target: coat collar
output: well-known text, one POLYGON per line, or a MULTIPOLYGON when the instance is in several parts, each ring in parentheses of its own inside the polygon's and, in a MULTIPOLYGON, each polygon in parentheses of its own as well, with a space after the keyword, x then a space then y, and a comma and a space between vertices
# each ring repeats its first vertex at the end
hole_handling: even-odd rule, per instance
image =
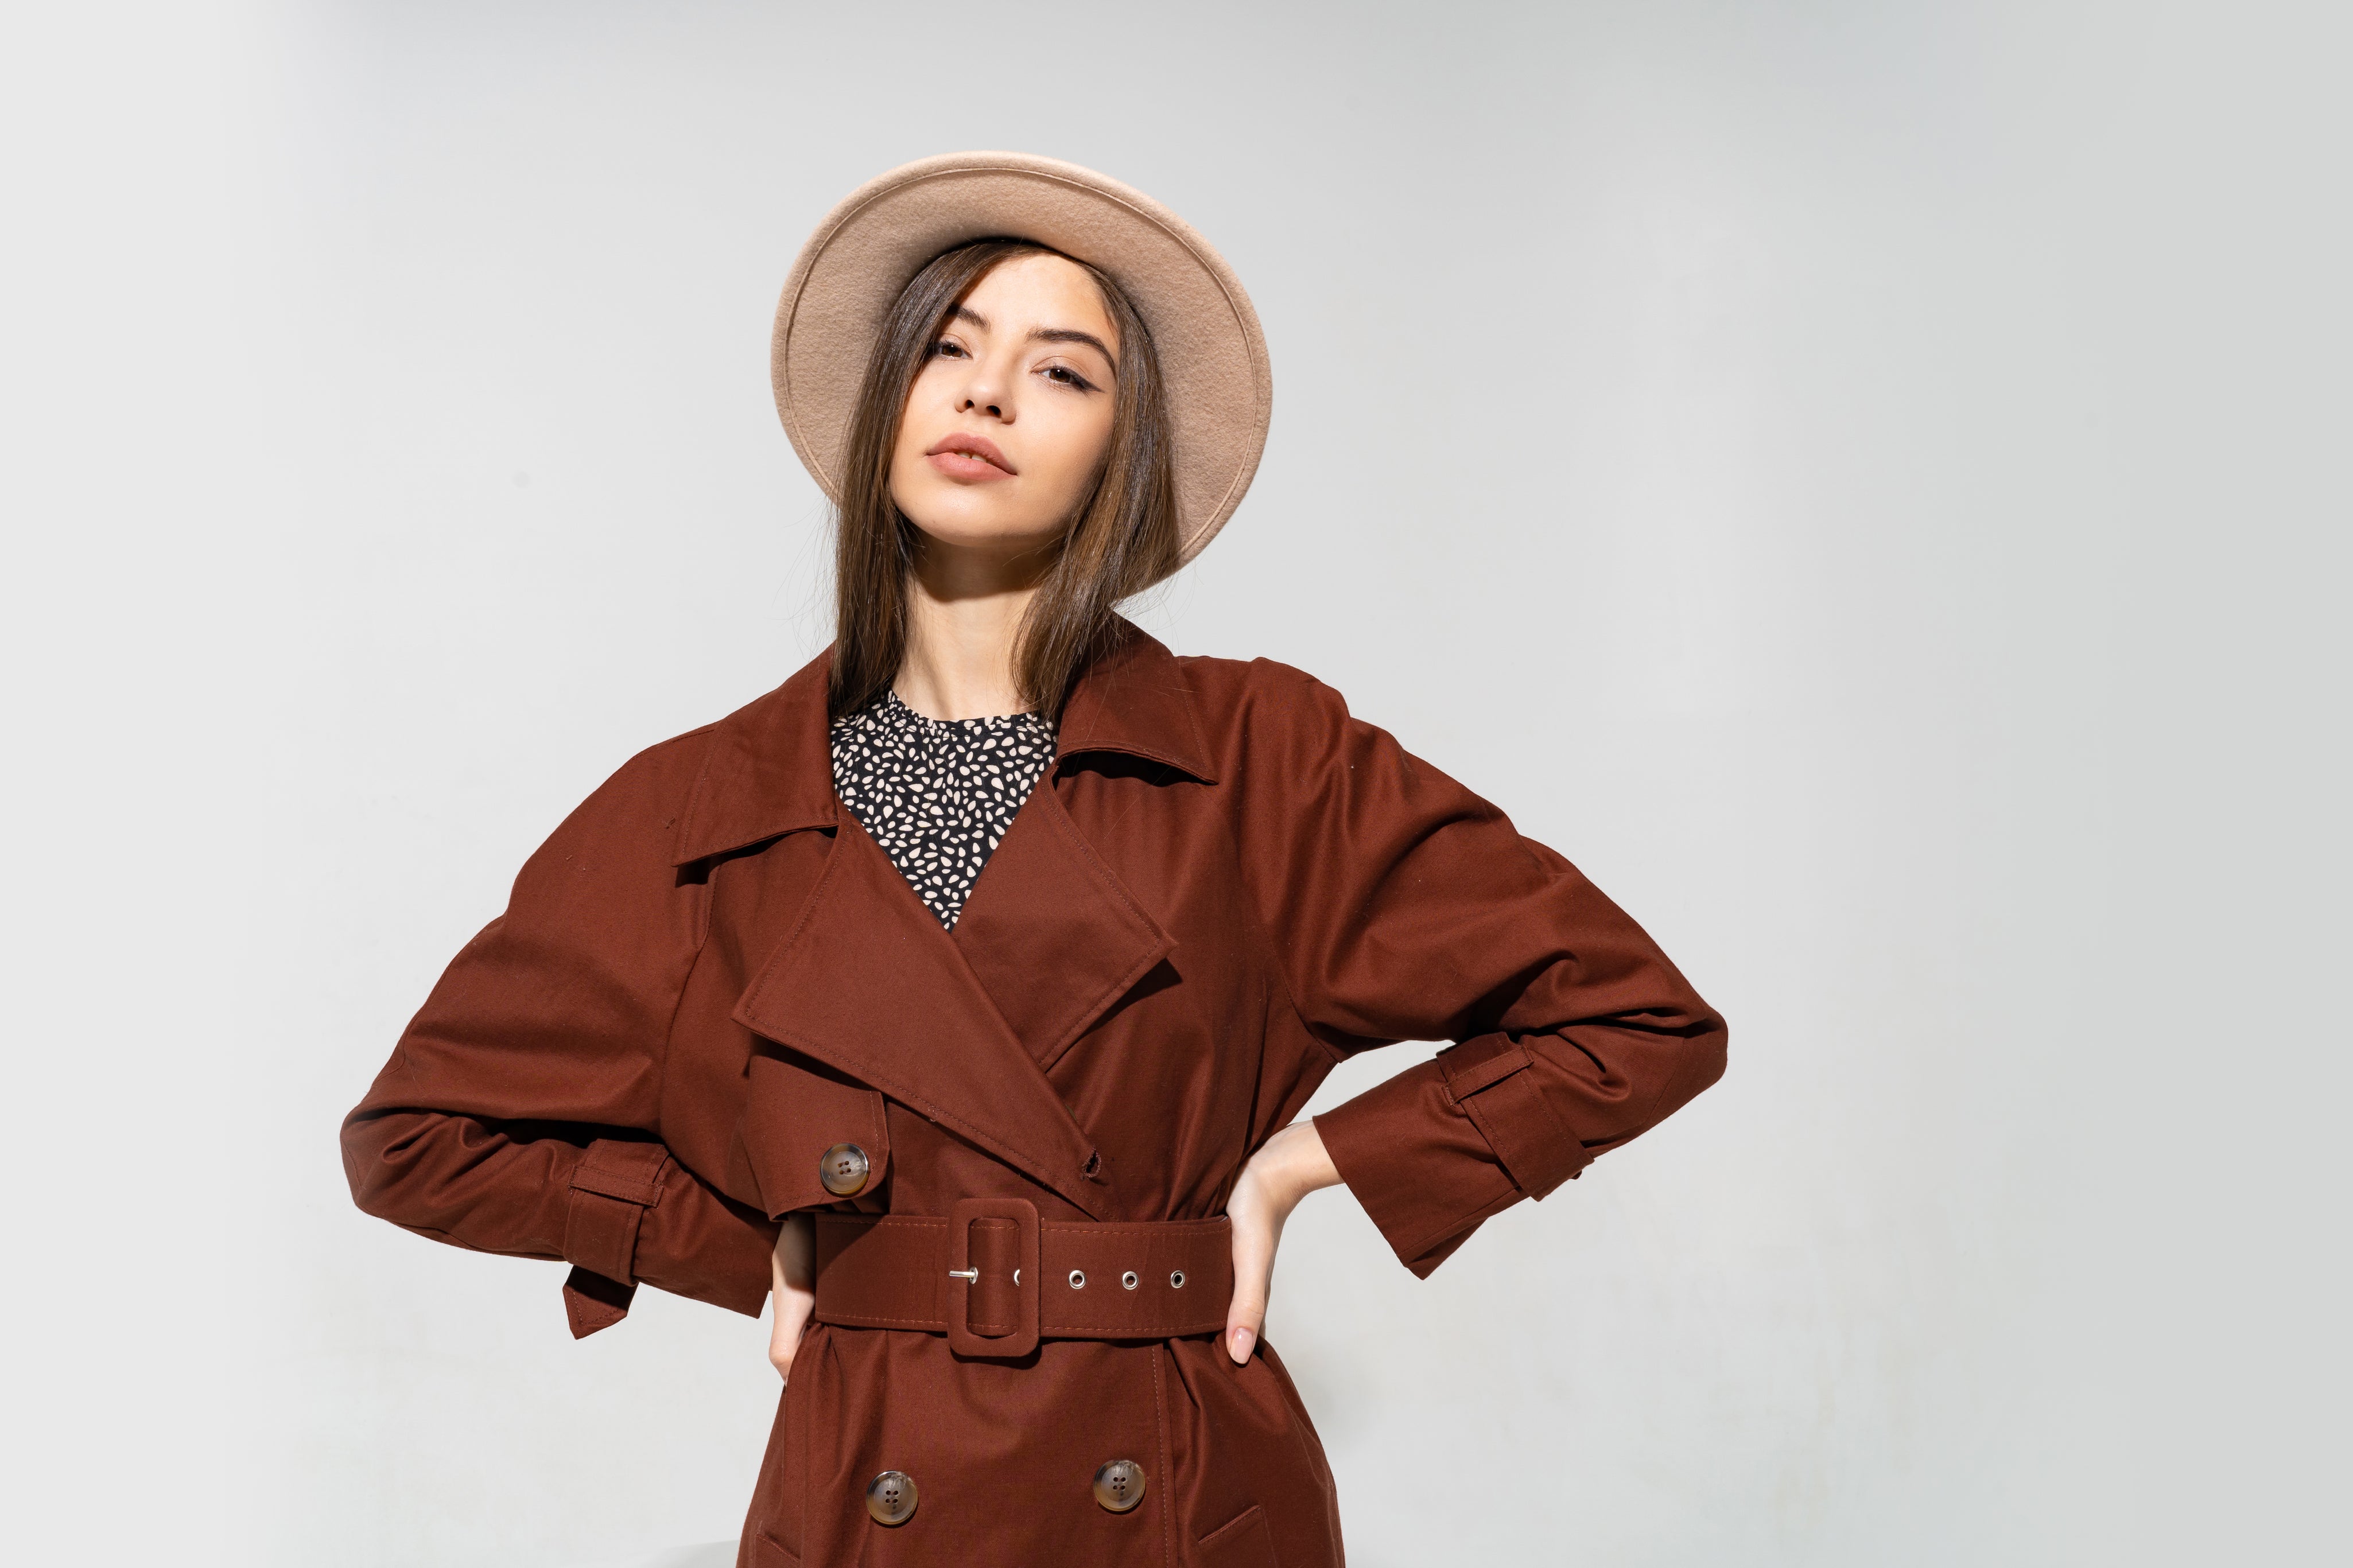
MULTIPOLYGON (((829 647, 776 689, 713 725, 704 769, 678 827, 672 864, 682 866, 798 831, 839 826, 844 816, 832 782, 827 695, 831 651, 829 647)), ((1182 668, 1164 645, 1122 618, 1122 644, 1081 676, 1058 728, 1057 765, 1092 752, 1124 753, 1160 763, 1205 784, 1215 784, 1197 712, 1182 668)))
POLYGON ((1119 623, 1123 641, 1113 652, 1095 661, 1075 686, 1059 728, 1058 763, 1090 752, 1123 752, 1167 765, 1204 784, 1216 784, 1189 688, 1181 667, 1165 646, 1122 618, 1119 623))
POLYGON ((672 863, 681 867, 804 829, 836 826, 842 814, 832 782, 827 707, 829 647, 776 689, 712 725, 703 769, 679 823, 672 863))

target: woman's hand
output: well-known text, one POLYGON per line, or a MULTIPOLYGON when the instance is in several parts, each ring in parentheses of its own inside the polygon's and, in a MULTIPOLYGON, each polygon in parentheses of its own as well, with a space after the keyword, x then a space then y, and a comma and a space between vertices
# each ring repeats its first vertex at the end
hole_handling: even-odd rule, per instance
POLYGON ((814 1307, 813 1263, 814 1258, 814 1224, 807 1213, 788 1215, 782 1225, 772 1256, 772 1335, 768 1357, 781 1377, 788 1382, 793 1362, 810 1321, 814 1307))
POLYGON ((1234 1291, 1223 1339, 1232 1361, 1241 1364, 1249 1360, 1263 1328, 1275 1256, 1282 1229, 1293 1210, 1310 1193, 1342 1182, 1312 1121, 1301 1121, 1278 1131, 1247 1163, 1229 1200, 1227 1212, 1232 1223, 1234 1291))

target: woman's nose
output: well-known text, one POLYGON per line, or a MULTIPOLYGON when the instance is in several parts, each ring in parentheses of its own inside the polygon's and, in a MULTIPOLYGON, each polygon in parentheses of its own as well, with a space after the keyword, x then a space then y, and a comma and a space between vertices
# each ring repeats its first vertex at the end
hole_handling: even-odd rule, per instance
POLYGON ((1006 420, 1010 418, 1010 402, 1000 384, 1003 375, 1001 368, 976 363, 971 368, 971 374, 956 406, 958 413, 976 413, 992 419, 1006 420))

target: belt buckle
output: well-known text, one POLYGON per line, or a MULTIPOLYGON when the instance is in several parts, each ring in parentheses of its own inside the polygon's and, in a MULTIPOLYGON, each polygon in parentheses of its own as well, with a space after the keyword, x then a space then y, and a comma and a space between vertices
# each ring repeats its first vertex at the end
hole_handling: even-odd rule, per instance
POLYGON ((949 1212, 949 1293, 945 1321, 951 1351, 960 1356, 1007 1359, 1024 1357, 1039 1345, 1042 1291, 1039 1221, 1036 1208, 1029 1201, 1018 1198, 967 1198, 952 1203, 949 1212), (978 1270, 971 1257, 971 1232, 975 1220, 1010 1219, 1017 1223, 1016 1328, 1002 1336, 983 1336, 970 1329, 972 1287, 978 1282, 978 1270))

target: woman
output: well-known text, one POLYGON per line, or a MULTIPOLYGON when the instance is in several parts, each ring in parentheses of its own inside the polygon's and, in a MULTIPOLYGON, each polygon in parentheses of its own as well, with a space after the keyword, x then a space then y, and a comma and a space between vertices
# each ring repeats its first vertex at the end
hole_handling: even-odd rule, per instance
POLYGON ((779 309, 775 368, 786 428, 839 509, 838 641, 773 694, 625 764, 523 868, 508 910, 457 957, 343 1132, 359 1205, 438 1240, 574 1264, 564 1292, 575 1335, 617 1321, 639 1281, 754 1314, 774 1298, 773 1362, 787 1381, 738 1555, 742 1568, 872 1563, 1303 1568, 1342 1562, 1335 1487, 1304 1409, 1261 1331, 1279 1235, 1307 1193, 1345 1182, 1410 1269, 1426 1277, 1494 1212, 1552 1189, 1716 1079, 1725 1027, 1640 930, 1562 859, 1287 667, 1174 657, 1113 609, 1198 553, 1234 509, 1256 466, 1270 407, 1266 356, 1247 298, 1217 253, 1166 209, 1098 174, 1043 159, 987 153, 930 160, 884 175, 838 207, 804 250, 779 309), (1431 1060, 1312 1121, 1293 1120, 1335 1062, 1407 1038, 1456 1042, 1431 1060))

